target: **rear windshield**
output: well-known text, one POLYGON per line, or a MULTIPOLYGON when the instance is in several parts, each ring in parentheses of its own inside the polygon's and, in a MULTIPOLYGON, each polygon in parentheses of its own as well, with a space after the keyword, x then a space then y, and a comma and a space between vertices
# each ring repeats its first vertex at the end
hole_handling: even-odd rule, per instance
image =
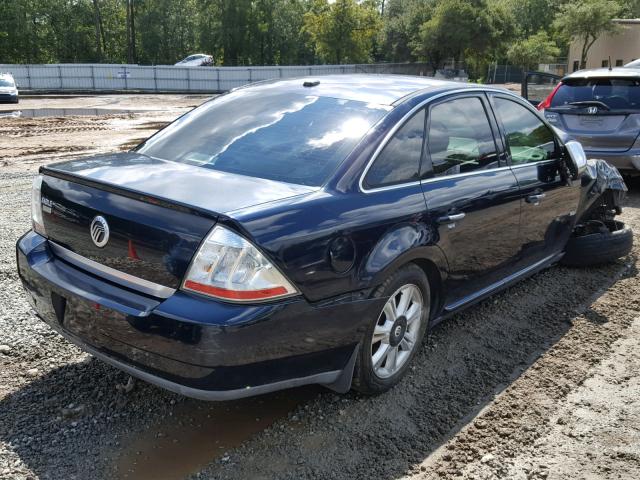
POLYGON ((640 79, 626 78, 592 78, 588 79, 571 79, 562 84, 553 97, 551 103, 551 107, 573 106, 572 103, 579 102, 600 102, 604 104, 611 110, 636 110, 640 109, 640 79))
POLYGON ((220 97, 188 113, 137 148, 138 152, 152 157, 185 163, 222 171, 297 184, 316 186, 322 185, 368 130, 385 114, 389 107, 342 99, 278 92, 241 90, 220 97))

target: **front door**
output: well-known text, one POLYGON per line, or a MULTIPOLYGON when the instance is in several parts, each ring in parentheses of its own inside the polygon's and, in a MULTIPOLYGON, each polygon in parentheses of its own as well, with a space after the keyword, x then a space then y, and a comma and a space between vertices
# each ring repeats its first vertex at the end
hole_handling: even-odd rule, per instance
POLYGON ((493 94, 490 98, 506 142, 506 146, 514 174, 518 181, 521 206, 520 234, 522 250, 518 265, 523 268, 550 259, 563 250, 572 230, 579 201, 580 188, 567 180, 562 161, 562 151, 552 131, 529 106, 510 96, 493 94))
POLYGON ((470 302, 498 285, 505 277, 514 272, 514 261, 518 253, 520 244, 518 231, 520 216, 520 201, 518 197, 518 184, 514 174, 507 165, 501 147, 495 140, 498 130, 485 96, 480 93, 447 98, 430 106, 427 121, 427 142, 422 185, 431 222, 436 225, 439 239, 438 244, 446 256, 449 267, 445 288, 445 309, 450 310, 470 302))

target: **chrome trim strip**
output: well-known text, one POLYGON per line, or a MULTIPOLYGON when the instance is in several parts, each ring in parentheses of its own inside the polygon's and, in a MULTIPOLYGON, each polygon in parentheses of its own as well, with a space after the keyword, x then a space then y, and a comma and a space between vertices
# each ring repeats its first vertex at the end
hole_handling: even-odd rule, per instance
POLYGON ((556 163, 559 159, 546 159, 548 160, 543 160, 535 162, 531 162, 527 163, 513 165, 509 168, 514 169, 518 169, 530 166, 537 166, 541 165, 548 164, 556 163))
POLYGON ((504 286, 512 281, 517 279, 553 260, 553 259, 560 254, 552 254, 525 268, 506 277, 501 280, 482 289, 455 302, 444 307, 444 311, 452 311, 485 295, 504 286))
MULTIPOLYGON (((481 87, 483 88, 466 87, 464 88, 451 90, 437 94, 421 102, 413 108, 398 121, 394 127, 390 130, 376 149, 360 177, 358 185, 360 189, 363 193, 370 193, 406 187, 409 186, 414 186, 421 183, 420 181, 415 181, 382 187, 367 189, 364 186, 364 180, 370 168, 377 157, 386 146, 393 136, 414 113, 428 104, 440 98, 454 94, 470 92, 475 94, 476 92, 483 93, 488 92, 505 94, 521 100, 523 98, 507 90, 496 88, 481 87)), ((438 180, 455 177, 466 174, 457 174, 439 177, 436 177, 438 180)), ((506 166, 493 169, 482 170, 482 172, 487 172, 509 168, 511 166, 506 166)), ((468 175, 475 172, 467 172, 468 175)))
POLYGON ((168 298, 176 292, 176 289, 168 287, 146 280, 134 276, 106 266, 82 256, 49 240, 48 242, 51 249, 56 256, 67 262, 88 272, 99 276, 105 279, 140 292, 160 298, 168 298))
POLYGON ((453 175, 434 177, 422 180, 422 185, 438 181, 445 179, 464 177, 470 176, 479 175, 490 172, 497 172, 502 171, 509 170, 513 167, 508 166, 499 167, 490 169, 481 169, 468 172, 461 173, 453 175))

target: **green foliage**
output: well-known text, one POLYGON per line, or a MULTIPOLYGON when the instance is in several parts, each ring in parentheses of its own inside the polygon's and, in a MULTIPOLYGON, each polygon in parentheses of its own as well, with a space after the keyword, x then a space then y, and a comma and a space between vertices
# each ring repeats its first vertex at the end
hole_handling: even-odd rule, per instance
POLYGON ((479 57, 496 48, 502 40, 506 40, 511 34, 509 26, 509 15, 501 8, 489 8, 484 0, 449 0, 436 3, 430 18, 420 26, 417 35, 414 35, 410 43, 416 56, 427 60, 436 68, 448 59, 461 60, 466 57, 479 57))
POLYGON ((337 0, 331 4, 326 1, 319 0, 314 3, 312 10, 304 15, 304 30, 309 33, 311 39, 315 45, 316 52, 323 61, 331 63, 360 63, 369 61, 374 41, 380 27, 380 15, 376 8, 375 3, 366 1, 359 3, 354 0, 337 0))
POLYGON ((427 21, 432 16, 435 0, 386 0, 383 25, 379 35, 379 48, 382 53, 382 57, 393 62, 402 62, 416 59, 411 44, 412 40, 416 37, 421 25, 427 21))
POLYGON ((577 39, 582 42, 581 61, 581 68, 585 68, 588 51, 595 41, 604 33, 612 33, 618 30, 618 26, 610 21, 619 15, 622 6, 613 0, 578 0, 566 3, 560 7, 553 25, 558 33, 558 36, 566 41, 577 39))
POLYGON ((531 70, 536 69, 539 63, 549 62, 559 55, 560 51, 555 42, 550 39, 548 35, 543 29, 525 39, 519 40, 512 44, 507 53, 507 57, 512 64, 522 67, 525 70, 531 70))

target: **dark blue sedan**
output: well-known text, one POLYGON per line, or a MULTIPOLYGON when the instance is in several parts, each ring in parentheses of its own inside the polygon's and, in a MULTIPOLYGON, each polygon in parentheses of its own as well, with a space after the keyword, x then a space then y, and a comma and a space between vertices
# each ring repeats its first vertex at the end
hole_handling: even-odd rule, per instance
MULTIPOLYGON (((267 82, 231 91, 186 114, 130 152, 85 158, 42 167, 34 182, 32 197, 33 229, 17 242, 19 274, 38 315, 66 338, 97 357, 137 377, 187 396, 215 400, 242 397, 314 382, 344 393, 352 386, 365 393, 384 392, 403 377, 428 328, 457 311, 561 259, 577 230, 594 242, 593 220, 611 226, 607 238, 628 239, 627 230, 611 219, 619 210, 619 195, 591 196, 598 174, 589 171, 579 144, 565 144, 526 101, 504 90, 414 77, 353 75, 267 82)), ((619 240, 611 258, 625 254, 619 240)))

